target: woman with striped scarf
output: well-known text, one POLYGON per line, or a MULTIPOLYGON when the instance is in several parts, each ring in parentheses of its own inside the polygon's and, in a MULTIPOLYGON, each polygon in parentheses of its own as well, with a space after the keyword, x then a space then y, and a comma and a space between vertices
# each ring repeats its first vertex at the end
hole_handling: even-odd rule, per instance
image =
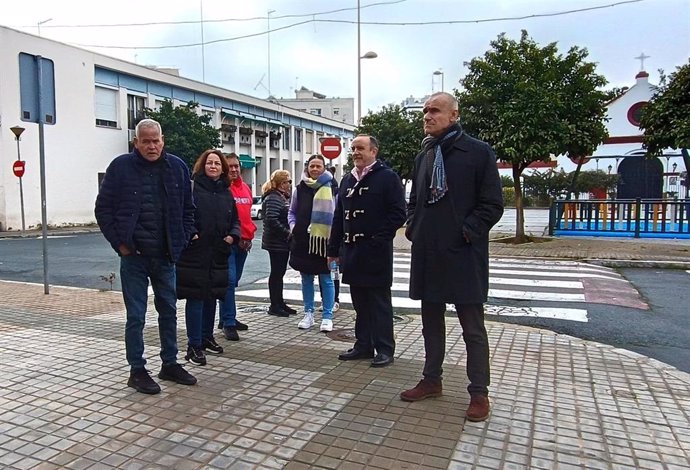
POLYGON ((304 317, 298 324, 299 329, 310 329, 314 324, 314 277, 318 275, 323 297, 322 301, 323 311, 320 332, 332 332, 333 326, 334 285, 327 262, 327 246, 330 235, 335 205, 331 182, 333 176, 326 169, 324 156, 312 155, 308 160, 300 183, 296 186, 291 199, 288 220, 292 233, 290 252, 290 266, 300 272, 304 305, 304 317))

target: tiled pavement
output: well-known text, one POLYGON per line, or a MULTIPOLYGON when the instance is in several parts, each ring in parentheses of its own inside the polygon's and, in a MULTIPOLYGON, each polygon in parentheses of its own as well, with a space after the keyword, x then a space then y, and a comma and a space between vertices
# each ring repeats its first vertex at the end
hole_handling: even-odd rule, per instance
MULTIPOLYGON (((88 468, 169 469, 228 468, 300 468, 607 469, 686 469, 690 467, 690 375, 640 355, 546 331, 490 322, 488 327, 492 352, 492 416, 484 423, 467 423, 462 416, 467 405, 464 346, 456 319, 448 320, 449 338, 443 398, 415 403, 400 402, 398 392, 417 383, 422 366, 423 346, 419 317, 405 316, 396 325, 398 348, 393 367, 372 370, 366 362, 338 362, 337 353, 351 345, 315 331, 299 331, 295 320, 267 316, 263 305, 242 304, 240 318, 251 326, 238 344, 219 339, 227 352, 210 358, 207 367, 189 367, 199 379, 198 386, 188 387, 162 382, 163 393, 153 396, 139 394, 126 386, 128 371, 124 358, 124 308, 119 293, 54 287, 47 297, 39 285, 0 282, 0 467, 10 469, 88 468)), ((150 314, 145 337, 152 372, 158 372, 156 315, 150 314)), ((336 313, 335 327, 344 329, 340 339, 347 339, 354 321, 352 311, 336 313)), ((181 322, 179 344, 186 344, 181 322)))

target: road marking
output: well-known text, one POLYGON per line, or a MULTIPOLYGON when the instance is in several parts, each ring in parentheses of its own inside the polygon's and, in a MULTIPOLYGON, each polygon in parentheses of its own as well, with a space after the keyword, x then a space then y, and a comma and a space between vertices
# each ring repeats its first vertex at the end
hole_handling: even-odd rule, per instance
POLYGON ((550 272, 528 271, 522 270, 500 269, 490 268, 490 273, 493 274, 511 275, 524 276, 527 274, 538 277, 585 278, 592 278, 605 279, 615 281, 628 282, 623 278, 615 277, 584 272, 578 273, 550 272))
MULTIPOLYGON (((517 307, 488 304, 485 306, 487 314, 491 314, 499 316, 515 316, 534 317, 564 320, 582 322, 587 322, 587 310, 583 309, 548 307, 517 307)), ((420 311, 421 307, 420 301, 402 297, 392 297, 393 308, 415 310, 420 311)), ((236 292, 238 297, 247 297, 255 299, 265 299, 269 298, 269 293, 268 289, 255 289, 251 290, 244 290, 236 292)), ((302 292, 297 290, 285 289, 283 295, 285 300, 293 301, 298 303, 302 301, 302 292)), ((341 307, 351 306, 351 297, 349 293, 341 292, 339 297, 341 307)), ((320 303, 321 299, 317 290, 315 293, 315 301, 320 303)), ((447 309, 454 312, 454 306, 448 304, 447 309)))

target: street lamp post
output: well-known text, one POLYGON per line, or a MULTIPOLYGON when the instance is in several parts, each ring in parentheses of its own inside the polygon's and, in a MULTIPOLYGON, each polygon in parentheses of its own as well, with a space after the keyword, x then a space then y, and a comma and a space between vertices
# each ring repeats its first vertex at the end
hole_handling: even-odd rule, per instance
POLYGON ((361 93, 361 59, 372 59, 378 57, 376 53, 372 51, 368 51, 368 52, 358 58, 358 99, 357 97, 358 103, 358 119, 357 124, 360 125, 362 116, 361 93))
POLYGON ((358 0, 357 3, 357 74, 357 104, 358 108, 356 125, 361 123, 362 112, 361 97, 361 59, 372 59, 377 57, 376 53, 372 51, 368 51, 363 55, 361 55, 360 13, 360 0, 358 0))
POLYGON ((202 82, 206 83, 205 82, 205 52, 204 29, 203 5, 203 0, 200 0, 200 19, 201 41, 201 47, 202 69, 202 82))
MULTIPOLYGON (((440 69, 437 70, 432 73, 437 76, 440 75, 441 77, 441 91, 444 92, 444 72, 440 69)), ((433 92, 433 85, 432 87, 432 94, 433 92)))
POLYGON ((270 25, 270 18, 271 14, 275 12, 275 10, 269 9, 267 12, 267 62, 268 90, 269 100, 271 97, 271 49, 270 32, 271 34, 270 25))
MULTIPOLYGON (((25 219, 24 204, 23 189, 22 178, 20 175, 19 179, 20 199, 21 215, 22 231, 25 231, 25 219)), ((21 134, 24 132, 25 128, 19 126, 15 126, 10 128, 15 136, 17 147, 18 161, 21 161, 20 146, 19 142, 21 134)))

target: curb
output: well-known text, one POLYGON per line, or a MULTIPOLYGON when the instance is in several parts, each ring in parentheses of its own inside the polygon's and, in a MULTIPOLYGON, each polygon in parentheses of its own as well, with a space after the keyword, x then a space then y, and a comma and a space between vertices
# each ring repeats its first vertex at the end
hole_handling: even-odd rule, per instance
MULTIPOLYGON (((50 236, 62 235, 66 236, 100 232, 99 227, 95 227, 91 228, 80 228, 60 230, 48 230, 47 235, 50 236)), ((0 238, 38 238, 42 237, 42 231, 38 230, 29 230, 25 231, 10 231, 0 232, 0 238)))
POLYGON ((617 268, 641 268, 664 269, 690 270, 690 261, 655 260, 631 260, 609 259, 583 259, 582 262, 606 267, 617 268))

